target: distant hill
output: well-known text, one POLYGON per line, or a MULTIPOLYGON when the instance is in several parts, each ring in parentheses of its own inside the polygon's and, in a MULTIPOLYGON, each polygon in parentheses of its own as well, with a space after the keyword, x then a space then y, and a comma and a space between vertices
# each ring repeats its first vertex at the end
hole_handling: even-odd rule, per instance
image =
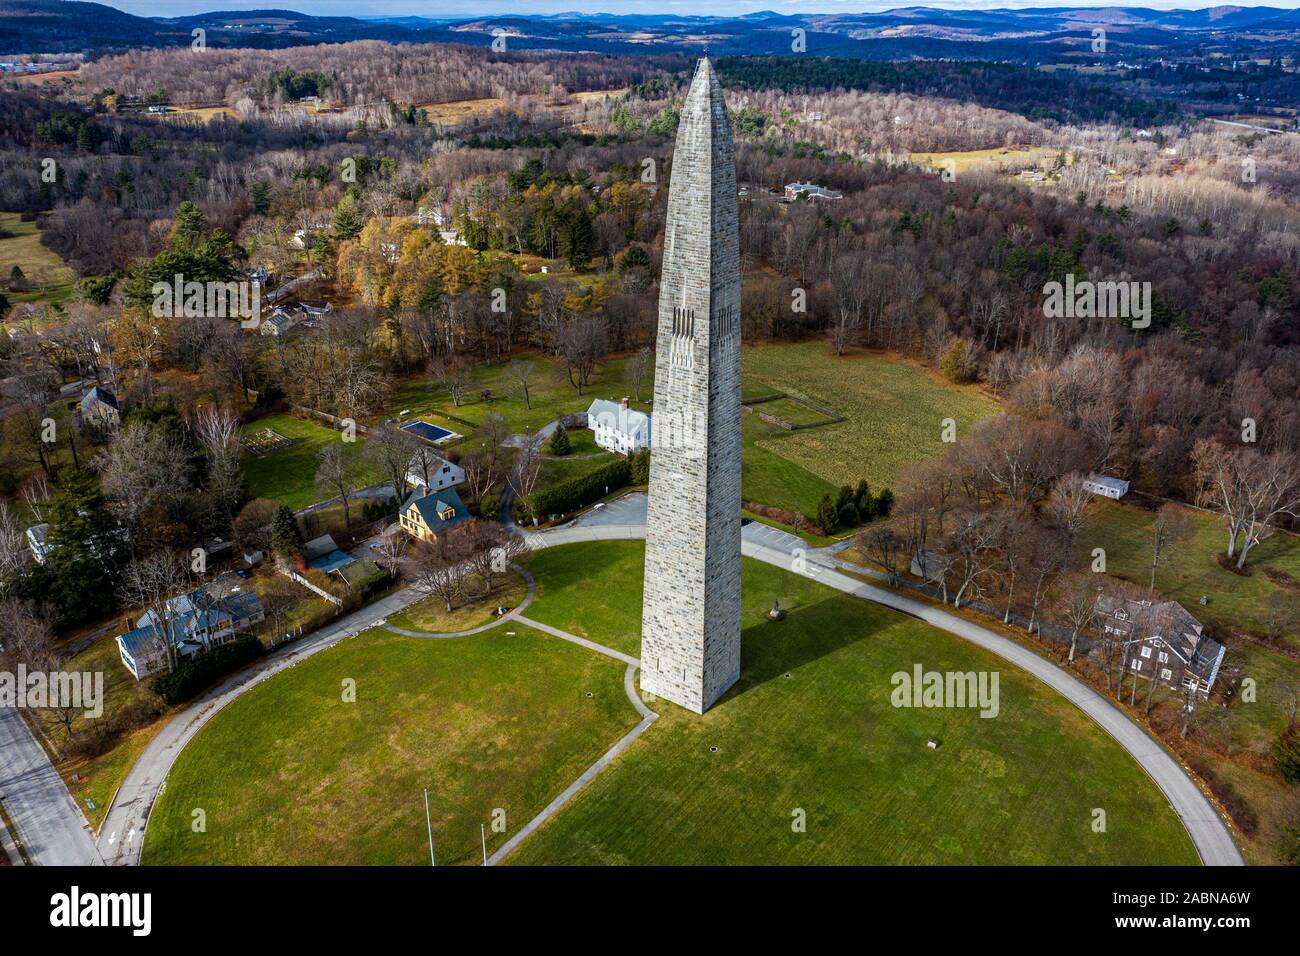
POLYGON ((1050 60, 1068 48, 1080 53, 1094 28, 1104 27, 1116 50, 1175 53, 1207 40, 1230 45, 1236 36, 1263 37, 1293 51, 1300 40, 1300 11, 1266 7, 1225 6, 1199 10, 1156 10, 1139 7, 1094 7, 963 10, 905 7, 877 13, 783 15, 768 11, 731 17, 634 14, 577 13, 446 18, 411 16, 364 18, 311 16, 289 10, 219 11, 178 18, 136 17, 106 5, 72 0, 0 0, 0 54, 47 52, 94 52, 144 46, 189 45, 193 29, 204 28, 210 46, 261 48, 370 39, 394 42, 456 42, 487 46, 495 29, 505 29, 511 49, 543 48, 617 53, 709 48, 730 54, 790 52, 790 28, 803 27, 810 36, 809 52, 863 58, 926 58, 1050 60))

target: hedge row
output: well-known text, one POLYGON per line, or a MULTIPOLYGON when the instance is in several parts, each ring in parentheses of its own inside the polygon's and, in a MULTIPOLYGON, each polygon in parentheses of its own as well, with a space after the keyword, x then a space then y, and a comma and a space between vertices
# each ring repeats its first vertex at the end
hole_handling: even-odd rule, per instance
POLYGON ((263 647, 259 639, 251 635, 243 635, 228 643, 182 659, 174 671, 155 678, 151 684, 152 690, 170 704, 179 704, 192 698, 219 679, 252 661, 262 654, 263 647))
POLYGON ((528 514, 543 519, 549 516, 571 512, 600 499, 610 492, 628 485, 632 480, 631 467, 628 459, 620 458, 587 474, 575 477, 535 492, 524 499, 524 504, 528 514))

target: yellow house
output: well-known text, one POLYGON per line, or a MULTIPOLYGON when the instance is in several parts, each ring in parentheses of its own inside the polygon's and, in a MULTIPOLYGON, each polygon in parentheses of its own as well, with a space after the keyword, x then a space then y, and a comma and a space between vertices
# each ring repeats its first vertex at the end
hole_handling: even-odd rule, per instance
POLYGON ((447 529, 468 519, 470 515, 453 487, 434 492, 418 490, 408 497, 398 512, 401 529, 416 540, 425 541, 433 540, 447 529))

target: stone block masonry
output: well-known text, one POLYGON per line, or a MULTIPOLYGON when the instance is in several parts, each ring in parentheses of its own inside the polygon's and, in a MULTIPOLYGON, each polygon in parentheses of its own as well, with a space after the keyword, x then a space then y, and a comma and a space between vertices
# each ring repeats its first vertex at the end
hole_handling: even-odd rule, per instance
POLYGON ((651 471, 649 489, 640 682, 642 690, 702 714, 740 677, 741 502, 740 373, 740 269, 734 145, 722 91, 708 58, 700 60, 682 111, 670 182, 658 322, 651 471))

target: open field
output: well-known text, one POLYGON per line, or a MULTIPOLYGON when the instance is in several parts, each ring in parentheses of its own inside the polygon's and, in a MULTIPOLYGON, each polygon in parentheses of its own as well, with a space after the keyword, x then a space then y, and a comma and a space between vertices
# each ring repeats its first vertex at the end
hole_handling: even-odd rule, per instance
POLYGON ((145 116, 156 119, 172 121, 177 121, 187 118, 193 118, 209 122, 221 117, 233 119, 238 119, 238 113, 231 107, 224 105, 216 106, 190 107, 169 107, 167 112, 161 114, 144 112, 145 116))
MULTIPOLYGON (((775 464, 752 453, 751 445, 833 485, 854 484, 864 476, 875 490, 895 484, 900 466, 938 455, 942 450, 941 431, 944 418, 955 419, 959 436, 976 421, 997 412, 997 404, 974 388, 954 386, 926 369, 875 354, 856 353, 836 359, 822 341, 746 348, 741 357, 746 394, 780 392, 812 399, 846 417, 845 422, 792 433, 781 430, 746 442, 745 498, 775 505, 788 503, 777 497, 789 478, 780 474, 764 475, 775 464)), ((788 505, 808 511, 806 495, 788 505)))
POLYGON ((498 98, 484 98, 436 103, 416 104, 417 109, 425 109, 432 124, 458 125, 482 117, 486 117, 496 112, 509 109, 506 103, 498 98))
MULTIPOLYGON (((423 417, 430 412, 451 416, 474 425, 481 424, 489 413, 495 412, 504 416, 514 432, 534 431, 561 416, 586 410, 595 398, 619 399, 635 394, 626 376, 627 359, 614 359, 599 366, 581 397, 568 382, 563 368, 544 356, 521 355, 519 360, 531 362, 535 369, 530 385, 531 408, 527 407, 521 393, 508 378, 507 363, 490 366, 477 366, 470 373, 471 386, 466 390, 459 407, 455 406, 446 387, 426 376, 417 376, 399 383, 386 412, 394 418, 401 410, 410 409, 413 417, 423 417), (480 394, 486 390, 492 397, 484 401, 480 394)), ((649 398, 652 392, 652 374, 641 388, 642 398, 649 398)), ((649 404, 632 402, 639 410, 649 410, 649 404)), ((453 421, 454 430, 465 433, 464 425, 453 421)))
MULTIPOLYGON (((664 702, 650 704, 662 717, 578 797, 512 854, 513 863, 766 864, 1196 863, 1194 849, 1162 794, 1123 750, 1065 700, 988 654, 913 620, 834 592, 778 568, 745 560, 742 681, 702 718, 664 702), (994 719, 961 708, 919 709, 891 707, 891 675, 920 664, 930 671, 1000 671, 1000 712, 994 719), (764 615, 775 596, 791 611, 784 623, 770 623, 764 615), (1107 809, 1107 832, 1091 831, 1092 808, 1107 809), (807 833, 792 832, 792 814, 799 808, 807 813, 807 833), (942 741, 938 751, 925 746, 930 737, 942 741)), ((556 564, 584 568, 588 592, 606 596, 591 622, 634 617, 641 593, 628 580, 642 550, 638 542, 554 548, 556 564)), ((541 594, 533 606, 537 618, 557 612, 554 595, 541 594)), ((545 587, 547 571, 533 564, 545 587)))
MULTIPOLYGON (((256 433, 269 428, 280 435, 293 440, 293 444, 259 458, 249 454, 244 456, 243 463, 249 495, 275 500, 297 510, 334 496, 332 492, 315 486, 314 480, 318 465, 317 456, 326 443, 342 440, 340 433, 324 425, 282 414, 265 416, 244 426, 243 432, 256 433)), ((381 480, 379 473, 365 461, 360 464, 361 477, 358 488, 381 480)), ((365 440, 359 436, 357 442, 350 446, 348 453, 360 457, 365 440)))
MULTIPOLYGON (((894 484, 899 466, 940 453, 942 420, 952 416, 961 430, 998 410, 996 404, 974 388, 955 386, 919 366, 864 352, 836 359, 822 341, 749 347, 742 351, 742 391, 746 398, 781 392, 817 401, 849 419, 844 422, 794 433, 763 423, 755 413, 742 415, 743 497, 748 500, 813 514, 822 495, 865 476, 875 489, 894 484)), ((530 410, 507 376, 506 364, 475 368, 461 405, 455 407, 445 387, 424 375, 399 383, 386 412, 393 417, 403 410, 461 432, 482 422, 491 411, 504 415, 514 432, 533 431, 563 415, 587 409, 594 398, 619 399, 636 393, 627 377, 628 358, 613 359, 599 368, 581 397, 567 382, 562 368, 543 356, 522 356, 535 366, 530 410), (480 398, 486 389, 492 398, 480 398)), ((822 420, 821 414, 789 400, 757 406, 788 410, 801 420, 822 420)), ((640 387, 643 400, 652 397, 652 373, 640 387)), ((630 405, 644 411, 653 411, 649 403, 632 401, 630 405)))
POLYGON ((6 288, 13 266, 17 265, 23 272, 30 287, 26 292, 4 292, 11 303, 37 302, 62 303, 70 299, 74 290, 75 276, 72 270, 54 253, 41 244, 37 222, 23 222, 19 214, 0 212, 0 232, 5 234, 0 240, 0 283, 6 288))
POLYGON ((425 864, 429 862, 423 791, 428 787, 438 864, 480 864, 480 823, 486 823, 489 855, 638 721, 624 693, 622 663, 520 626, 507 625, 477 637, 425 641, 374 629, 301 662, 295 668, 259 685, 216 715, 179 757, 154 808, 143 853, 147 864, 425 864), (347 677, 356 680, 356 703, 342 702, 340 688, 347 677), (191 831, 193 809, 206 811, 206 834, 191 831), (493 813, 499 808, 505 812, 507 833, 492 832, 493 813))
POLYGON ((788 398, 783 398, 754 405, 752 414, 757 415, 761 413, 773 416, 793 425, 818 425, 833 422, 832 418, 801 402, 788 398))
POLYGON ((11 79, 22 85, 30 86, 61 82, 66 79, 71 80, 76 78, 79 69, 49 71, 33 74, 22 74, 11 76, 7 75, 3 78, 7 80, 11 79))
POLYGON ((1057 151, 1044 147, 1032 147, 1012 148, 1003 147, 981 150, 923 153, 911 153, 911 162, 943 169, 945 161, 952 160, 952 170, 958 175, 975 171, 997 171, 1004 167, 1011 172, 1048 164, 1055 156, 1057 151))

